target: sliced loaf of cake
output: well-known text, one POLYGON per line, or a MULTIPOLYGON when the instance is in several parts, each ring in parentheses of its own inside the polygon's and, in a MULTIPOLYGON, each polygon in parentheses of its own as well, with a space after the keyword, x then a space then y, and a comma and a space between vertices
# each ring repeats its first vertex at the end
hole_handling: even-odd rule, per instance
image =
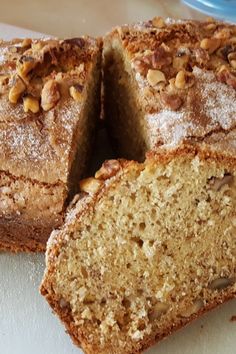
POLYGON ((94 177, 81 181, 81 191, 72 204, 63 227, 52 234, 48 243, 45 275, 41 287, 41 292, 64 323, 73 340, 88 354, 129 354, 140 353, 146 348, 210 309, 236 296, 236 113, 235 69, 234 64, 236 27, 215 22, 167 21, 157 18, 146 23, 118 28, 106 37, 104 51, 105 113, 113 140, 121 155, 141 161, 146 157, 144 162, 121 160, 106 161, 94 177))
POLYGON ((65 209, 69 201, 78 189, 78 181, 85 172, 90 153, 95 127, 99 117, 100 105, 101 41, 87 37, 64 40, 47 39, 37 40, 13 40, 9 42, 0 41, 1 66, 0 71, 0 179, 0 249, 15 251, 41 251, 45 249, 46 242, 53 228, 58 226, 62 223, 65 209))
POLYGON ((78 200, 68 213, 66 222, 62 229, 53 232, 48 243, 46 269, 41 292, 64 323, 73 340, 88 354, 128 354, 139 353, 157 341, 196 318, 201 314, 236 295, 236 158, 226 158, 222 161, 222 156, 205 150, 184 147, 173 151, 150 155, 143 165, 135 162, 111 160, 106 162, 95 177, 81 182, 82 193, 77 196, 78 200))
POLYGON ((221 141, 219 148, 224 150, 224 139, 235 141, 236 113, 236 26, 214 21, 206 22, 188 21, 155 18, 151 21, 116 28, 104 38, 104 100, 106 120, 112 141, 120 157, 143 161, 147 151, 154 150, 158 147, 164 145, 174 148, 184 142, 193 143, 197 141, 208 140, 212 143, 221 141))

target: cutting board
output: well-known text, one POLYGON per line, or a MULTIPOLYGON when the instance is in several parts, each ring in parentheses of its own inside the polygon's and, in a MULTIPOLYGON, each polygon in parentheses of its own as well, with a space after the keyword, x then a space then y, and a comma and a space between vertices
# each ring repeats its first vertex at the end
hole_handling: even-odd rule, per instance
MULTIPOLYGON (((0 255, 0 354, 82 354, 82 351, 74 346, 62 326, 45 301, 39 294, 38 288, 41 281, 44 269, 44 254, 31 255, 25 254, 19 254, 15 255, 1 252, 0 255)), ((233 300, 215 310, 199 319, 187 327, 177 332, 167 339, 158 344, 149 350, 147 354, 236 354, 236 322, 230 321, 231 317, 236 314, 236 300, 233 300)), ((7 39, 14 37, 37 37, 41 35, 37 33, 16 27, 0 24, 0 37, 7 39)), ((100 151, 100 157, 104 152, 100 151)))

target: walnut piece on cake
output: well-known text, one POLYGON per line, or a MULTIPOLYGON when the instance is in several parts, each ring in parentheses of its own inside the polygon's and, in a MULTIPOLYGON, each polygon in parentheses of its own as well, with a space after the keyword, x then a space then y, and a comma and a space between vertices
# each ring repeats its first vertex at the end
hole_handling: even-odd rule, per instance
POLYGON ((46 259, 46 269, 41 288, 41 292, 65 325, 74 342, 80 346, 86 354, 128 354, 139 353, 175 330, 185 325, 205 312, 227 300, 236 297, 236 252, 235 241, 236 219, 236 156, 223 159, 221 155, 199 146, 186 145, 172 150, 168 149, 150 153, 144 163, 122 160, 106 161, 94 178, 85 179, 81 183, 82 193, 78 195, 67 215, 65 223, 61 229, 53 232, 48 243, 46 259))
MULTIPOLYGON (((155 149, 163 145, 171 147, 175 147, 186 141, 203 141, 211 135, 220 132, 226 134, 236 128, 235 114, 236 110, 236 26, 220 22, 212 21, 203 22, 183 20, 179 21, 169 20, 163 21, 157 18, 155 20, 116 28, 104 38, 104 103, 109 132, 113 139, 114 147, 118 148, 119 156, 143 161, 147 151, 155 149)), ((229 150, 236 147, 226 143, 225 149, 229 150)))
POLYGON ((16 39, 9 42, 0 41, 0 88, 1 92, 0 101, 0 171, 0 248, 15 251, 22 250, 27 251, 44 250, 47 239, 52 229, 62 223, 66 206, 79 187, 78 179, 84 174, 87 164, 95 127, 99 117, 100 109, 101 41, 88 37, 63 40, 47 39, 16 39), (70 87, 80 87, 80 101, 74 99, 70 94, 70 87))
POLYGON ((139 354, 150 346, 209 310, 236 296, 236 100, 234 59, 236 50, 236 26, 213 21, 203 22, 165 20, 156 17, 153 21, 115 28, 104 40, 104 74, 105 114, 109 130, 120 155, 141 161, 114 160, 106 161, 93 177, 81 181, 81 193, 75 197, 62 228, 53 232, 48 243, 45 274, 41 287, 41 292, 64 323, 68 332, 76 343, 88 354, 139 354))

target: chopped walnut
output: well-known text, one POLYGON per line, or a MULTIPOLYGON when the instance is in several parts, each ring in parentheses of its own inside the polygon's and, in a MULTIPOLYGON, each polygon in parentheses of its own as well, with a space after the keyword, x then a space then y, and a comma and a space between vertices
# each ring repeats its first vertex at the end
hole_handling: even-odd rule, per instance
POLYGON ((29 38, 25 38, 22 42, 21 44, 22 48, 27 48, 31 46, 32 41, 33 40, 29 38))
POLYGON ((205 29, 210 31, 214 31, 216 28, 216 24, 214 23, 210 23, 206 25, 205 29))
POLYGON ((224 71, 224 70, 228 71, 229 69, 229 65, 221 65, 218 69, 218 73, 220 73, 224 71))
POLYGON ((26 96, 25 98, 24 96, 23 103, 24 111, 27 112, 31 111, 33 113, 37 113, 39 110, 39 101, 35 98, 31 96, 26 96))
POLYGON ((176 89, 175 82, 175 78, 171 78, 169 81, 169 86, 168 87, 170 91, 175 91, 176 89))
POLYGON ((44 86, 42 90, 41 97, 41 105, 44 111, 47 111, 54 107, 56 105, 60 98, 60 94, 58 84, 56 81, 51 79, 52 80, 47 81, 44 86))
POLYGON ((18 76, 16 76, 13 81, 13 85, 10 90, 9 93, 9 101, 12 103, 16 104, 24 91, 25 91, 26 87, 26 86, 22 79, 18 76))
POLYGON ((216 53, 218 57, 219 57, 226 61, 228 60, 228 55, 234 50, 232 45, 227 44, 227 45, 224 46, 219 48, 216 53))
POLYGON ((214 34, 214 36, 215 38, 225 40, 230 38, 231 36, 231 29, 227 28, 224 28, 220 30, 214 34))
POLYGON ((96 172, 95 177, 95 178, 100 179, 105 179, 110 178, 116 174, 119 170, 121 166, 118 160, 108 160, 106 161, 105 161, 100 169, 96 172))
POLYGON ((0 93, 4 93, 4 90, 5 92, 7 86, 9 82, 9 77, 6 75, 0 75, 0 93))
POLYGON ((153 52, 149 54, 143 55, 140 59, 140 57, 135 59, 134 61, 134 65, 137 71, 141 74, 146 76, 147 73, 149 69, 162 69, 163 66, 167 66, 172 63, 172 58, 170 53, 162 46, 160 46, 153 52))
POLYGON ((9 76, 7 75, 0 75, 0 84, 2 85, 6 85, 9 81, 9 76))
POLYGON ((236 69, 236 52, 232 52, 228 54, 228 58, 227 56, 229 62, 233 69, 236 69))
POLYGON ((185 76, 185 72, 182 70, 178 72, 176 76, 175 82, 175 86, 180 89, 186 88, 185 87, 185 82, 186 84, 185 76))
POLYGON ((211 188, 215 191, 220 191, 221 188, 225 185, 229 185, 234 181, 234 177, 230 174, 226 174, 221 178, 212 177, 210 180, 210 184, 211 188))
POLYGON ((172 58, 169 52, 162 46, 160 46, 160 47, 156 49, 151 57, 151 59, 152 67, 155 69, 160 69, 164 66, 167 66, 171 64, 172 62, 172 58))
POLYGON ((161 101, 164 106, 170 109, 175 111, 179 109, 181 106, 183 102, 181 98, 176 94, 170 94, 165 92, 161 92, 160 95, 161 101))
POLYGON ((149 69, 147 75, 147 79, 148 83, 152 86, 154 86, 160 82, 165 82, 166 80, 165 75, 162 71, 158 70, 149 69))
POLYGON ((152 20, 152 25, 158 28, 163 28, 165 26, 165 22, 164 22, 163 18, 158 16, 159 17, 154 17, 152 20))
POLYGON ((194 77, 192 73, 182 70, 177 73, 175 81, 175 86, 179 89, 185 89, 190 87, 193 86, 194 82, 194 77))
POLYGON ((216 76, 219 81, 225 83, 230 86, 236 89, 236 75, 235 75, 225 66, 222 66, 216 76))
POLYGON ((82 96, 83 86, 79 84, 77 84, 72 86, 71 86, 69 90, 70 94, 71 97, 77 102, 81 101, 82 100, 82 96))
POLYGON ((206 49, 201 48, 197 48, 193 50, 193 52, 195 56, 197 63, 201 64, 199 65, 204 65, 208 62, 210 58, 209 54, 206 49))
POLYGON ((173 61, 173 65, 174 69, 178 70, 185 69, 187 65, 189 62, 189 56, 187 55, 182 55, 180 56, 174 57, 173 61))
POLYGON ((85 192, 89 194, 93 194, 97 193, 99 189, 100 189, 103 184, 104 183, 100 180, 92 177, 88 178, 87 178, 80 181, 79 183, 81 191, 85 192))
POLYGON ((147 74, 148 68, 147 64, 143 62, 139 57, 137 60, 136 58, 133 62, 134 67, 137 71, 139 73, 144 76, 147 74))
POLYGON ((231 60, 230 63, 232 67, 232 68, 236 70, 236 60, 231 60))
POLYGON ((220 47, 221 43, 221 39, 217 38, 206 38, 201 41, 200 46, 201 48, 206 50, 211 54, 213 53, 220 47))
POLYGON ((27 76, 30 72, 36 65, 37 63, 33 57, 29 56, 23 55, 19 60, 17 64, 17 72, 20 77, 24 80, 27 80, 27 76))
POLYGON ((64 40, 63 43, 66 44, 78 46, 81 50, 85 45, 85 43, 86 43, 84 39, 80 37, 76 38, 73 38, 64 40))
POLYGON ((41 42, 32 43, 32 47, 31 45, 33 52, 37 52, 42 50, 42 49, 46 44, 46 42, 40 41, 41 42))
POLYGON ((42 78, 38 77, 36 77, 31 80, 27 88, 27 93, 34 97, 40 98, 43 86, 43 82, 42 78))

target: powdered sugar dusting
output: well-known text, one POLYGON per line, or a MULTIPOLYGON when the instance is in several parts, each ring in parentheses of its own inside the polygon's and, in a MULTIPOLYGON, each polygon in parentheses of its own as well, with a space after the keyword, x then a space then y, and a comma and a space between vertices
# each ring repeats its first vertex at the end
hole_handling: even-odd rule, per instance
POLYGON ((5 49, 4 47, 0 49, 0 64, 3 64, 6 60, 6 55, 8 51, 6 47, 5 49))
POLYGON ((76 219, 76 218, 81 212, 85 210, 88 205, 92 202, 92 196, 88 194, 84 195, 79 194, 75 196, 73 201, 72 202, 71 206, 68 210, 66 216, 66 223, 69 224, 73 223, 76 219), (75 207, 73 207, 73 204, 76 203, 75 207))
POLYGON ((167 25, 180 24, 188 22, 188 20, 178 19, 176 19, 168 17, 168 18, 165 19, 165 22, 167 25))
POLYGON ((193 122, 186 120, 185 112, 176 112, 169 110, 160 111, 162 112, 147 115, 146 119, 148 127, 151 133, 150 136, 150 148, 154 148, 157 143, 163 144, 167 144, 171 146, 175 146, 179 144, 191 132, 194 127, 193 122))
MULTIPOLYGON (((185 89, 179 89, 168 81, 175 78, 177 73, 173 71, 169 73, 167 68, 168 64, 159 62, 162 71, 166 74, 166 82, 158 82, 155 86, 148 82, 147 77, 148 68, 154 68, 153 60, 156 56, 149 56, 153 53, 154 48, 151 35, 149 42, 147 34, 144 44, 136 34, 133 35, 131 30, 132 46, 126 48, 131 59, 131 67, 133 71, 139 91, 139 100, 145 113, 146 135, 149 140, 149 149, 153 149, 157 146, 163 145, 176 146, 189 139, 203 140, 215 131, 219 131, 228 132, 236 127, 236 90, 232 87, 224 83, 218 81, 216 75, 216 70, 212 71, 194 66, 198 63, 193 57, 193 69, 192 73, 195 79, 192 86, 185 89), (170 110, 171 105, 174 109, 175 102, 171 102, 171 95, 175 101, 182 103, 178 111, 170 110), (163 90, 168 100, 162 99, 163 90)), ((169 18, 165 20, 166 26, 159 30, 168 32, 174 24, 173 30, 176 34, 177 44, 172 43, 167 45, 173 46, 174 51, 179 48, 179 42, 185 47, 187 46, 189 53, 198 45, 198 35, 202 35, 195 21, 185 20, 177 20, 169 18), (188 43, 182 43, 177 33, 182 33, 184 42, 184 33, 191 35, 196 32, 196 37, 188 43)), ((144 28, 150 30, 153 28, 151 20, 143 24, 144 28)), ((134 28, 139 28, 140 23, 134 28)))
POLYGON ((52 251, 54 247, 60 240, 64 241, 68 241, 70 237, 70 233, 68 232, 68 228, 72 227, 73 229, 74 225, 74 224, 78 222, 79 215, 83 212, 91 205, 93 197, 91 195, 87 194, 83 195, 84 194, 77 194, 74 198, 70 204, 70 205, 67 210, 64 226, 60 229, 53 230, 47 242, 46 259, 46 264, 48 264, 54 257, 53 253, 51 253, 51 249, 52 251))
POLYGON ((22 124, 17 125, 15 124, 13 130, 9 124, 9 129, 0 131, 0 139, 3 141, 8 141, 8 144, 11 150, 9 151, 13 159, 17 159, 26 158, 30 161, 31 160, 37 161, 44 160, 46 155, 48 159, 52 159, 52 156, 50 156, 50 151, 48 154, 47 148, 45 144, 43 144, 43 139, 34 128, 34 126, 22 124), (28 145, 29 149, 26 148, 28 145))
MULTIPOLYGON (((1 161, 1 168, 16 176, 22 176, 44 182, 50 183, 54 183, 60 180, 65 183, 67 180, 70 163, 73 158, 76 147, 74 140, 77 134, 74 134, 78 126, 80 125, 79 139, 83 132, 82 130, 84 123, 81 116, 81 108, 84 104, 87 98, 86 94, 81 102, 76 102, 69 94, 69 87, 79 82, 85 93, 89 81, 88 74, 93 65, 94 59, 98 50, 97 40, 86 37, 84 40, 85 46, 74 60, 78 60, 72 65, 82 64, 75 70, 68 69, 66 72, 56 74, 60 86, 61 96, 59 102, 50 110, 46 112, 40 109, 38 114, 26 113, 23 108, 22 99, 16 104, 10 103, 8 97, 8 91, 13 84, 12 79, 16 72, 15 64, 22 54, 22 50, 17 50, 18 47, 22 48, 22 40, 15 40, 8 42, 1 42, 0 49, 0 61, 6 62, 3 66, 2 71, 9 76, 10 80, 6 89, 1 96, 0 103, 0 139, 1 161)), ((56 45, 60 45, 61 42, 56 41, 56 45)), ((71 49, 66 47, 66 51, 71 49)))
POLYGON ((68 161, 68 157, 70 153, 73 133, 77 124, 80 119, 80 115, 82 104, 76 102, 71 99, 61 99, 60 103, 51 111, 43 113, 35 117, 31 117, 23 111, 22 105, 10 105, 6 97, 2 97, 0 101, 0 148, 2 152, 2 168, 17 176, 24 175, 29 178, 37 179, 44 182, 54 183, 56 181, 61 180, 65 181, 67 172, 68 161))
MULTIPOLYGON (((138 72, 136 72, 135 77, 138 84, 140 88, 145 88, 143 87, 148 86, 147 80, 138 72)), ((134 63, 132 63, 132 68, 135 69, 134 63)))
POLYGON ((198 85, 200 90, 201 99, 203 103, 202 108, 202 113, 204 113, 211 118, 211 125, 215 127, 216 124, 221 126, 224 130, 228 130, 236 125, 236 91, 229 86, 225 84, 218 82, 213 72, 204 71, 196 67, 194 67, 193 73, 198 81, 198 85))
MULTIPOLYGON (((158 28, 152 24, 152 21, 140 21, 135 23, 131 26, 134 30, 141 31, 149 31, 154 29, 157 31, 163 31, 163 29, 162 28, 158 28)), ((188 20, 176 19, 171 18, 167 18, 165 19, 164 20, 166 25, 181 24, 188 22, 189 22, 188 20)))
MULTIPOLYGON (((227 132, 236 127, 236 91, 228 85, 218 82, 213 72, 203 70, 199 68, 195 67, 193 71, 196 81, 194 91, 187 93, 187 95, 194 95, 195 91, 199 101, 196 107, 195 102, 191 101, 186 98, 183 107, 177 112, 165 109, 158 112, 146 115, 146 119, 149 138, 149 145, 151 149, 158 145, 164 144, 170 146, 175 146, 180 144, 189 138, 199 137, 203 138, 213 131, 221 129, 227 132)), ((140 77, 138 81, 140 87, 142 82, 140 77)))

